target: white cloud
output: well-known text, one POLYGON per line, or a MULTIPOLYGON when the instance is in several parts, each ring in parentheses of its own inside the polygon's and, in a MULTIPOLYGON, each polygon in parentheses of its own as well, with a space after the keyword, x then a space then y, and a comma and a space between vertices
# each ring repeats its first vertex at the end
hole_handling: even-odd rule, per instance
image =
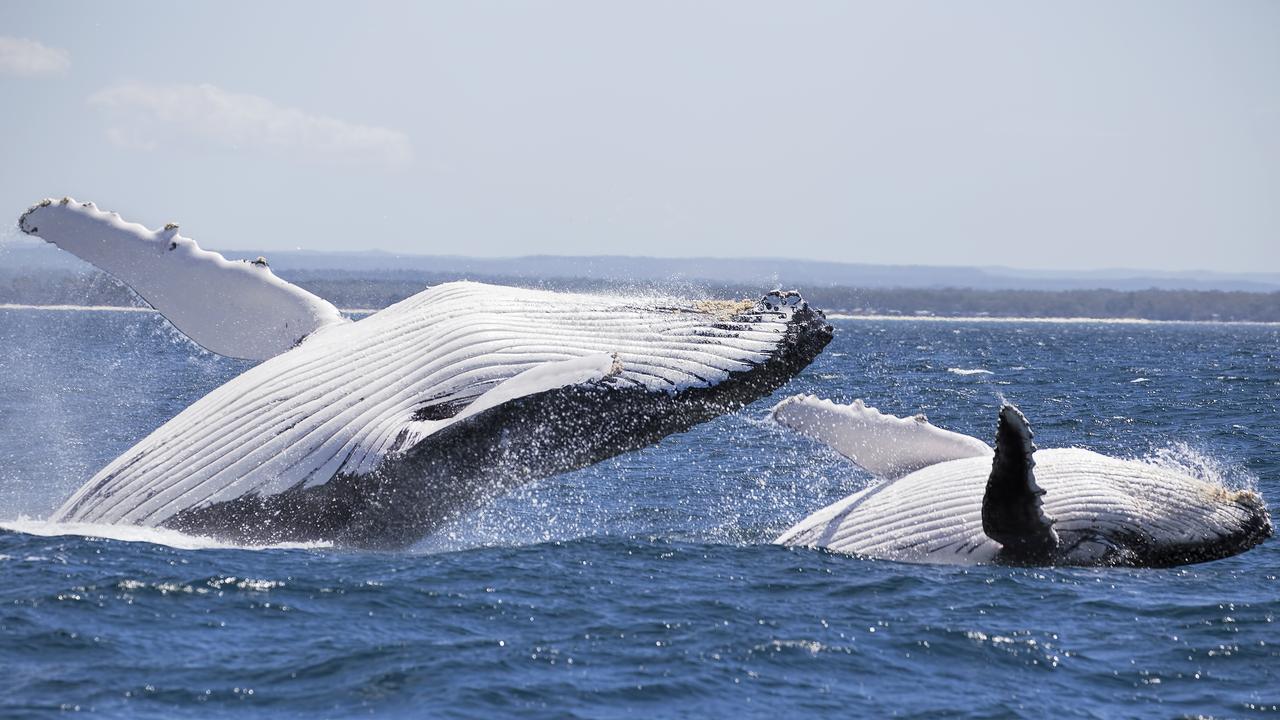
POLYGON ((266 151, 299 160, 349 165, 402 166, 412 161, 412 147, 405 133, 381 127, 359 125, 282 106, 259 96, 232 93, 208 84, 155 85, 131 83, 107 87, 89 97, 90 104, 108 111, 111 121, 106 134, 111 141, 125 147, 154 149, 169 143, 191 142, 244 151, 266 151))
POLYGON ((0 75, 27 77, 64 73, 70 66, 70 54, 65 50, 46 46, 35 40, 0 35, 0 75))

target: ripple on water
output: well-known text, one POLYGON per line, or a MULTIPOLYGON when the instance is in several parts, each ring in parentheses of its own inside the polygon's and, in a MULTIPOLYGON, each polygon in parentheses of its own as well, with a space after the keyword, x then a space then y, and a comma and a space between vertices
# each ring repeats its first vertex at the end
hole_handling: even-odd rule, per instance
MULTIPOLYGON (((138 535, 133 528, 68 528, 5 523, 0 542, 0 715, 52 716, 74 708, 123 717, 439 715, 582 717, 767 715, 1014 717, 1242 716, 1277 712, 1280 669, 1274 634, 1280 610, 1280 554, 1274 541, 1224 561, 1170 570, 957 568, 908 565, 767 545, 789 523, 871 481, 832 452, 780 431, 763 417, 779 396, 634 454, 514 492, 405 553, 369 553, 314 546, 248 550, 184 536, 138 535)), ((786 389, 849 401, 858 396, 895 415, 926 412, 933 424, 988 439, 1001 393, 1028 413, 1042 446, 1082 445, 1108 454, 1170 463, 1202 477, 1254 487, 1269 501, 1278 496, 1277 331, 1265 328, 839 321, 833 346, 786 389)), ((96 313, 94 318, 40 324, 2 314, 0 353, 0 517, 45 515, 86 476, 178 409, 242 368, 168 342, 145 315, 96 313)))

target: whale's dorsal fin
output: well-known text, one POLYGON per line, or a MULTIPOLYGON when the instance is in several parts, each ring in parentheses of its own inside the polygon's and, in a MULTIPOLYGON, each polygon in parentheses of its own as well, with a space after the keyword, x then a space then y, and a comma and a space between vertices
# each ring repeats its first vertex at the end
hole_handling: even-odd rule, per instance
POLYGON ((884 479, 894 479, 931 465, 950 460, 990 455, 992 449, 979 439, 932 426, 922 414, 907 419, 886 414, 857 400, 852 405, 843 405, 805 395, 797 395, 783 401, 772 409, 772 417, 781 424, 826 444, 875 476, 884 479))
POLYGON ((328 302, 275 276, 263 258, 260 262, 229 261, 219 254, 201 249, 193 240, 180 236, 174 223, 155 231, 122 220, 118 215, 102 211, 92 204, 64 198, 60 201, 46 200, 29 209, 18 221, 22 232, 39 237, 81 258, 125 283, 190 339, 215 354, 245 359, 262 360, 284 352, 321 327, 346 322, 337 309, 328 302))
POLYGON ((1032 431, 1025 417, 1014 405, 1005 403, 1000 411, 992 470, 989 476, 982 504, 983 529, 986 535, 1003 545, 1002 559, 1015 562, 1045 562, 1058 546, 1058 537, 1051 520, 1043 512, 1041 498, 1045 492, 1036 482, 1033 471, 1035 446, 1032 431))

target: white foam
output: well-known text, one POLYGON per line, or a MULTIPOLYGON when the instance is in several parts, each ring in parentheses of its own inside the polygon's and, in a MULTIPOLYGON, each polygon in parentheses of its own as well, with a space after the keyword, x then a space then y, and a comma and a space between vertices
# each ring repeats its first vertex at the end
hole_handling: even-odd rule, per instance
POLYGON ((147 307, 121 306, 79 305, 62 304, 58 305, 38 305, 11 303, 0 303, 0 310, 43 311, 57 311, 64 312, 73 311, 80 312, 85 311, 102 312, 156 313, 154 309, 147 307))
POLYGON ((185 534, 171 529, 120 524, 69 523, 22 518, 15 520, 0 522, 0 529, 43 537, 76 536, 107 539, 128 542, 141 542, 188 550, 217 549, 311 549, 331 547, 331 543, 324 542, 308 543, 284 543, 272 545, 252 546, 237 545, 211 537, 185 534))
MULTIPOLYGON (((96 305, 62 304, 48 304, 0 303, 0 310, 35 311, 64 312, 126 312, 152 314, 158 314, 155 308, 140 306, 96 305)), ((338 308, 339 312, 345 316, 365 316, 378 312, 377 308, 338 308)))
POLYGON ((992 371, 980 368, 969 369, 961 368, 948 368, 947 371, 951 373, 964 376, 977 375, 994 375, 992 371))

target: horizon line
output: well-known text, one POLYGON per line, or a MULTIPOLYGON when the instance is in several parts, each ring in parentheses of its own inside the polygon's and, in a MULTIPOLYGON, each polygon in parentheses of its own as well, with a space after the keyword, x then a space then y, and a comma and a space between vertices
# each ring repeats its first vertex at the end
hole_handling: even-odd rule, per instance
MULTIPOLYGON (((1002 265, 963 265, 835 260, 805 257, 686 255, 584 254, 580 255, 541 253, 518 255, 466 255, 454 253, 404 252, 375 248, 343 250, 299 248, 226 247, 206 249, 223 254, 260 254, 270 259, 267 253, 284 253, 339 256, 344 255, 369 255, 393 258, 445 258, 457 260, 497 262, 536 259, 561 259, 565 260, 588 259, 639 260, 690 262, 695 261, 741 261, 771 263, 807 263, 871 268, 1000 271, 1065 275, 1131 273, 1163 275, 1186 275, 1203 274, 1255 279, 1264 277, 1273 282, 1280 282, 1280 270, 1267 270, 1163 269, 1116 266, 1088 268, 1055 268, 1002 265)), ((47 241, 19 235, 11 237, 0 237, 0 254, 6 244, 27 245, 33 248, 49 245, 47 241)))

